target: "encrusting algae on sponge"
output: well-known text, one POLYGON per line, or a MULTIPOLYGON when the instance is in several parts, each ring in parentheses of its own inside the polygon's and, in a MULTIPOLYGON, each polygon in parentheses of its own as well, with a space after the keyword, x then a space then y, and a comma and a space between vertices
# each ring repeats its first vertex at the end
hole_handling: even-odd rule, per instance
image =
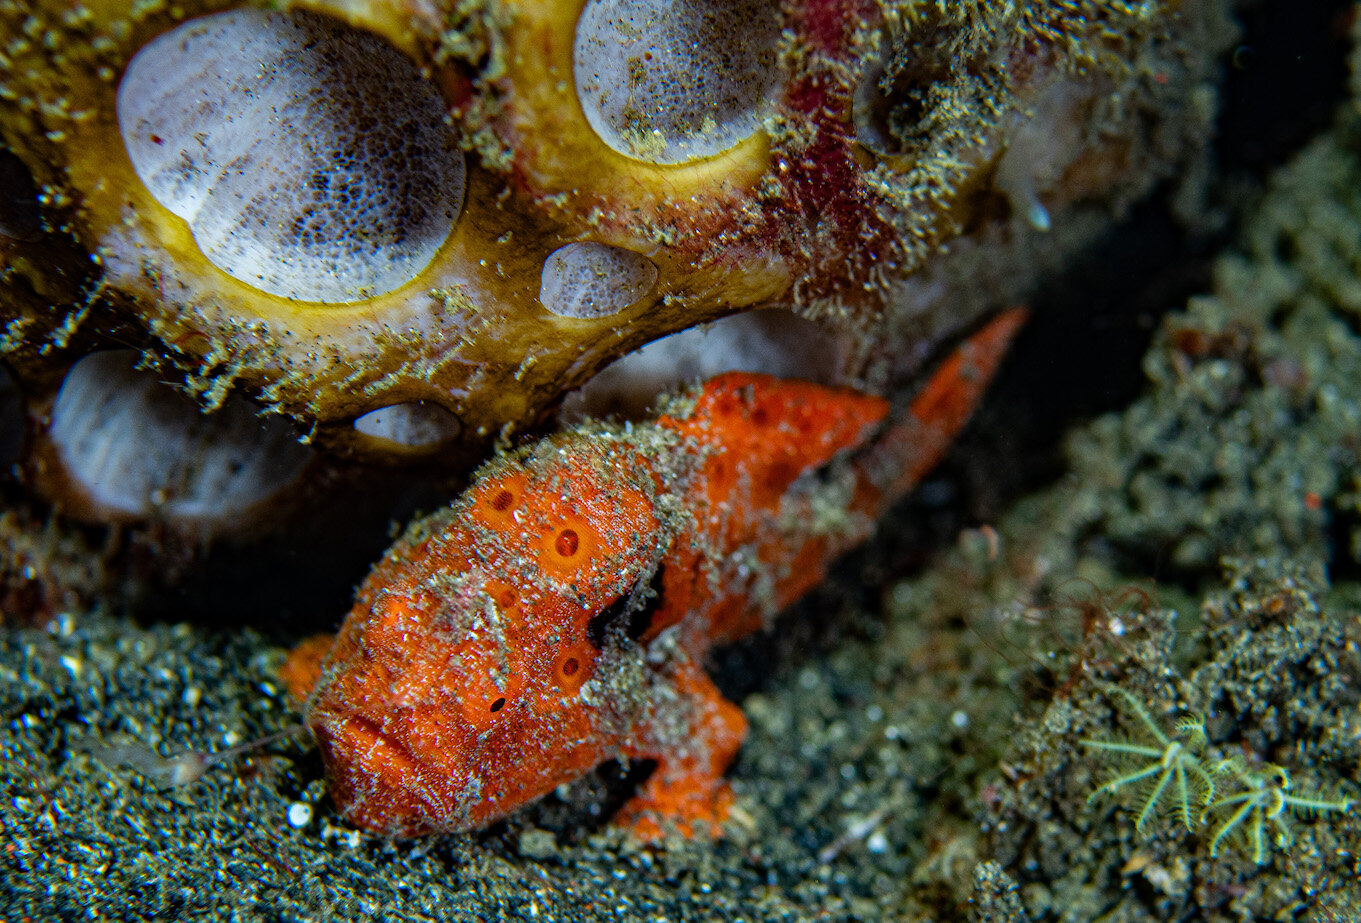
POLYGON ((374 570, 315 677, 316 647, 305 645, 289 674, 300 696, 314 679, 305 716, 326 761, 332 796, 349 820, 367 829, 399 835, 465 830, 487 824, 615 756, 657 760, 656 769, 620 817, 642 836, 712 829, 727 816, 731 793, 722 776, 744 738, 746 722, 738 708, 723 698, 701 667, 710 646, 749 634, 819 582, 832 558, 867 537, 883 508, 920 480, 966 421, 1025 315, 1015 309, 994 320, 947 358, 899 420, 891 420, 888 402, 849 391, 743 373, 720 376, 652 423, 620 429, 586 429, 544 441, 530 451, 492 463, 453 507, 413 527, 374 570))
MULTIPOLYGON (((0 201, 13 191, 17 205, 0 210, 0 353, 15 378, 34 434, 24 460, 31 489, 73 515, 106 523, 115 514, 80 503, 88 477, 58 451, 38 452, 69 407, 53 407, 64 381, 93 354, 118 347, 142 358, 138 371, 179 388, 210 411, 233 402, 273 412, 287 437, 309 441, 322 473, 281 470, 276 496, 324 483, 331 469, 381 482, 399 465, 425 465, 462 478, 504 437, 545 424, 566 394, 658 338, 769 309, 808 331, 799 352, 833 360, 833 382, 890 397, 944 342, 1020 300, 1041 271, 1091 243, 1093 230, 1205 152, 1216 76, 1215 53, 1232 35, 1228 0, 1130 4, 1079 0, 946 4, 917 0, 536 0, 289 0, 285 2, 69 3, 0 3, 0 201), (980 250, 996 276, 955 267, 951 284, 909 285, 954 253, 980 250), (64 465, 72 477, 38 477, 64 465)), ((140 449, 155 439, 130 427, 100 437, 140 449)), ((111 382, 105 392, 79 394, 87 407, 138 384, 111 382)), ((155 504, 131 518, 178 518, 174 505, 155 504)), ((223 521, 255 499, 226 496, 223 521)))

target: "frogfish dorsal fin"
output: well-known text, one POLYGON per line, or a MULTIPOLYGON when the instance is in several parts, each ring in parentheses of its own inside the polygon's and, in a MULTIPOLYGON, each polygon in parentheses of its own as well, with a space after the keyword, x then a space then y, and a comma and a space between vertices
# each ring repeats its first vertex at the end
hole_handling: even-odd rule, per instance
POLYGON ((856 391, 755 373, 729 372, 707 380, 690 414, 684 418, 664 417, 658 423, 712 450, 705 464, 709 497, 716 502, 729 497, 740 480, 748 491, 747 502, 758 509, 774 509, 790 484, 803 473, 826 464, 839 452, 861 444, 888 415, 889 405, 885 400, 856 391))

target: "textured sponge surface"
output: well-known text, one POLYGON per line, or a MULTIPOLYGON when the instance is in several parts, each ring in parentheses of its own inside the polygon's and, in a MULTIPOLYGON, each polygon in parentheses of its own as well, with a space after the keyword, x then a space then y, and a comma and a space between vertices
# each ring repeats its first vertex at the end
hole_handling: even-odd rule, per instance
POLYGON ((239 280, 275 295, 312 302, 351 303, 396 289, 422 271, 448 236, 462 206, 466 164, 444 120, 443 100, 410 60, 375 36, 305 13, 290 15, 243 8, 192 20, 150 42, 131 60, 118 89, 118 122, 133 168, 161 205, 187 222, 200 249, 212 264, 239 280))
POLYGON ((779 5, 763 0, 588 0, 578 21, 574 46, 574 72, 578 95, 588 121, 606 145, 627 156, 659 164, 673 164, 711 156, 731 147, 760 129, 778 81, 778 45, 781 35, 779 5))
POLYGON ((612 315, 643 297, 655 283, 659 273, 656 266, 646 257, 625 249, 592 242, 579 242, 566 245, 553 252, 545 261, 541 275, 540 301, 547 310, 559 316, 579 318, 598 318, 612 315))
POLYGON ((90 354, 71 368, 61 386, 51 414, 51 436, 68 471, 97 503, 123 513, 206 520, 230 518, 291 483, 311 455, 298 443, 290 426, 277 417, 262 421, 244 400, 228 400, 216 413, 204 414, 192 400, 161 383, 153 373, 136 370, 137 352, 122 350, 90 354))

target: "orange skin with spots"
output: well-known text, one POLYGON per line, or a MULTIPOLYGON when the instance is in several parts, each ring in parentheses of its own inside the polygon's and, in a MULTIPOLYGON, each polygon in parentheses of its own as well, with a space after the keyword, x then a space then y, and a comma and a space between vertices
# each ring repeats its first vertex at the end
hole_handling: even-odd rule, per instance
POLYGON ((934 466, 973 410, 1025 314, 1018 310, 1001 315, 950 355, 898 420, 886 401, 851 391, 745 373, 724 374, 705 383, 692 407, 625 430, 573 431, 489 466, 450 509, 413 528, 372 571, 323 662, 314 641, 301 647, 287 669, 289 688, 307 697, 306 721, 322 750, 333 798, 350 822, 381 834, 407 836, 474 829, 506 815, 612 758, 656 760, 656 769, 618 817, 643 838, 719 828, 733 799, 723 775, 746 735, 742 711, 723 698, 701 667, 710 647, 753 632, 820 581, 834 557, 867 538, 878 515, 934 466))

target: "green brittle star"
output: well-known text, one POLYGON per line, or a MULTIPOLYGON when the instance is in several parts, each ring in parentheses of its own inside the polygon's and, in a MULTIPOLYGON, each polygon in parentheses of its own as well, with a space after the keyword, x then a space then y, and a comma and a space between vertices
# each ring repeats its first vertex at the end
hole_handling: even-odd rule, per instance
POLYGON ((1113 793, 1145 780, 1155 779, 1136 821, 1136 830, 1142 835, 1162 800, 1169 797, 1174 798, 1173 807, 1188 831, 1200 820, 1204 809, 1213 799, 1215 784, 1213 776, 1204 766, 1202 756, 1206 741, 1203 718, 1192 716, 1179 719, 1171 736, 1164 732, 1152 719, 1142 704, 1129 693, 1118 687, 1111 687, 1124 701, 1130 713, 1139 721, 1151 739, 1147 744, 1132 740, 1080 740, 1083 746, 1124 757, 1144 758, 1148 761, 1132 771, 1109 780, 1089 796, 1089 801, 1107 792, 1113 793), (1200 807, 1193 812, 1193 803, 1200 807))
POLYGON ((1275 829, 1274 843, 1278 848, 1288 849, 1293 842, 1293 834, 1289 826, 1287 810, 1303 814, 1317 814, 1325 812, 1347 812, 1351 802, 1345 798, 1335 801, 1314 797, 1290 794, 1291 780, 1284 767, 1268 763, 1256 772, 1248 770, 1240 756, 1220 761, 1215 767, 1216 774, 1230 774, 1242 786, 1241 790, 1212 802, 1206 810, 1206 815, 1219 809, 1236 808, 1216 829, 1210 844, 1210 856, 1216 856, 1222 839, 1247 822, 1242 831, 1252 845, 1254 863, 1261 865, 1266 859, 1266 828, 1268 824, 1275 829))
POLYGON ((1167 733, 1151 718, 1145 706, 1126 690, 1114 686, 1108 689, 1122 700, 1125 709, 1146 732, 1147 741, 1082 739, 1080 745, 1122 758, 1140 758, 1148 761, 1106 782, 1089 797, 1089 802, 1103 793, 1115 793, 1141 782, 1150 786, 1136 822, 1136 831, 1142 835, 1161 804, 1170 799, 1185 829, 1190 832, 1216 812, 1231 811, 1215 829, 1209 844, 1210 857, 1217 857, 1221 843, 1236 830, 1243 832, 1255 864, 1265 863, 1268 849, 1267 828, 1273 828, 1272 842, 1280 849, 1288 849, 1294 841, 1288 821, 1289 813, 1308 815, 1348 811, 1351 805, 1350 799, 1329 800, 1317 795, 1290 794, 1291 779, 1284 767, 1265 762, 1259 770, 1249 769, 1242 755, 1211 761, 1206 754, 1207 741, 1203 717, 1189 716, 1178 720, 1172 733, 1167 733), (1228 776, 1228 793, 1216 798, 1216 792, 1227 788, 1215 780, 1228 776))

